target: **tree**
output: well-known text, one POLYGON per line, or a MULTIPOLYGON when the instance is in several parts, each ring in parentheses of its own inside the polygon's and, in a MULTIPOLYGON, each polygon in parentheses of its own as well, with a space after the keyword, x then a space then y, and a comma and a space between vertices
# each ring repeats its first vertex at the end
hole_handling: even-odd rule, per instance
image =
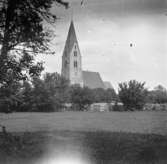
POLYGON ((43 79, 35 78, 33 80, 33 93, 32 91, 33 97, 32 103, 33 105, 33 110, 38 111, 48 112, 51 111, 60 111, 66 101, 67 97, 66 98, 67 94, 66 93, 68 88, 69 82, 58 74, 59 73, 46 73, 43 79))
POLYGON ((114 89, 108 89, 106 90, 102 88, 97 88, 92 90, 94 98, 94 102, 103 102, 110 103, 112 101, 116 101, 117 99, 117 95, 114 89))
POLYGON ((106 96, 106 91, 102 88, 97 88, 92 90, 94 97, 94 102, 105 102, 106 96))
POLYGON ((144 86, 145 84, 146 83, 142 83, 135 80, 130 80, 132 81, 121 83, 119 84, 119 88, 118 93, 119 91, 119 97, 122 102, 124 105, 125 110, 141 110, 143 107, 145 103, 147 94, 147 91, 144 86))
POLYGON ((34 77, 32 83, 33 87, 32 96, 33 94, 32 106, 30 110, 35 111, 41 112, 45 112, 48 111, 46 112, 52 111, 54 110, 53 105, 53 104, 50 94, 49 89, 48 91, 43 80, 38 77, 34 77))
POLYGON ((68 101, 69 97, 69 81, 67 80, 63 77, 57 73, 46 73, 44 76, 44 81, 46 89, 49 91, 50 95, 51 96, 52 96, 55 106, 56 107, 58 108, 62 108, 65 102, 66 103, 68 101))
POLYGON ((43 22, 44 20, 50 23, 54 23, 57 17, 49 11, 52 6, 53 2, 63 5, 66 7, 68 6, 68 3, 64 2, 61 0, 0 0, 0 61, 0 87, 3 91, 3 94, 1 94, 0 101, 6 103, 6 107, 8 110, 8 102, 12 102, 14 97, 12 86, 17 85, 19 81, 26 80, 28 77, 39 76, 41 72, 44 68, 43 67, 42 62, 35 62, 35 56, 39 53, 52 53, 49 49, 49 42, 51 37, 49 32, 44 29, 43 22))
POLYGON ((118 97, 114 89, 107 89, 105 92, 105 102, 107 103, 111 103, 113 101, 118 101, 118 97))
POLYGON ((22 95, 20 91, 21 85, 18 81, 17 83, 13 83, 8 87, 7 88, 3 86, 4 87, 0 87, 0 112, 3 112, 8 113, 14 111, 16 111, 16 109, 21 101, 22 101, 22 95))
POLYGON ((167 92, 166 88, 161 85, 158 85, 158 86, 153 89, 153 90, 148 92, 148 102, 155 103, 160 103, 158 104, 167 103, 167 92))
POLYGON ((84 111, 85 109, 87 110, 89 106, 93 103, 93 95, 91 89, 90 89, 86 87, 82 88, 80 87, 81 86, 75 85, 71 87, 71 94, 70 92, 72 107, 75 108, 74 110, 84 111))
POLYGON ((31 111, 33 99, 34 98, 33 94, 33 90, 32 85, 30 82, 26 81, 24 81, 22 85, 20 87, 21 103, 19 103, 19 105, 17 107, 16 111, 19 112, 26 112, 31 111))
POLYGON ((23 80, 26 78, 28 73, 31 76, 35 75, 39 75, 39 74, 43 68, 41 63, 34 63, 34 56, 38 53, 45 53, 49 52, 48 44, 50 40, 50 36, 48 32, 44 30, 43 22, 44 20, 50 23, 54 23, 56 19, 56 15, 52 14, 49 9, 52 7, 53 2, 63 5, 67 7, 69 3, 66 3, 61 0, 1 0, 0 3, 0 43, 1 47, 0 56, 0 86, 4 85, 8 86, 15 81, 23 80))
POLYGON ((64 103, 68 101, 69 97, 68 91, 69 89, 69 82, 58 74, 59 73, 46 73, 43 78, 37 77, 33 77, 33 79, 31 82, 25 81, 21 84, 19 81, 17 85, 12 85, 11 88, 0 88, 0 111, 3 112, 17 111, 22 112, 29 112, 34 111, 43 112, 56 111, 60 111, 64 104, 64 103))

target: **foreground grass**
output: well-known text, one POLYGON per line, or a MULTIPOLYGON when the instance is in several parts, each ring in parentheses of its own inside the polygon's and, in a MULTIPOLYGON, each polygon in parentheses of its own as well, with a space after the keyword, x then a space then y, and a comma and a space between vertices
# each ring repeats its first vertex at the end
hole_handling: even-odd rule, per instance
MULTIPOLYGON (((147 134, 139 134, 112 132, 96 131, 92 132, 66 131, 56 131, 54 132, 48 132, 14 133, 10 133, 5 136, 1 133, 0 136, 0 163, 5 164, 41 164, 42 159, 49 157, 50 154, 54 154, 54 156, 62 152, 68 151, 74 154, 77 152, 84 155, 87 159, 89 159, 91 164, 167 164, 167 138, 166 136, 147 134)), ((52 163, 46 162, 45 164, 54 164, 52 163)), ((69 164, 67 163, 61 163, 64 164, 69 164)))
POLYGON ((27 131, 31 132, 42 131, 69 130, 74 131, 103 131, 118 132, 122 131, 122 132, 145 133, 167 135, 167 111, 143 111, 141 112, 66 112, 44 113, 22 113, 0 114, 0 124, 6 127, 8 131, 13 132, 23 132, 27 131))

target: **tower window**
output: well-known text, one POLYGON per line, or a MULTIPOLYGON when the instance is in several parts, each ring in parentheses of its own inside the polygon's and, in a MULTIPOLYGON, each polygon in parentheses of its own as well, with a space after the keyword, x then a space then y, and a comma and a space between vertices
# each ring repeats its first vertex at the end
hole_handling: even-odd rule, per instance
POLYGON ((74 61, 74 68, 77 68, 77 61, 74 61))
POLYGON ((69 62, 65 61, 65 67, 67 67, 68 63, 69 62))
POLYGON ((77 56, 77 51, 74 51, 74 56, 77 56))

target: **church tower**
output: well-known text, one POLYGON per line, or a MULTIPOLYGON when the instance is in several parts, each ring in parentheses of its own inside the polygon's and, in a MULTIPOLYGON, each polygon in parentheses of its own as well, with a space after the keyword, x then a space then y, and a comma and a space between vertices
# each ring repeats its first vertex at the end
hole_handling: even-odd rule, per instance
POLYGON ((70 82, 70 84, 80 84, 78 85, 83 86, 83 82, 82 67, 81 55, 77 39, 76 35, 73 21, 71 21, 71 22, 67 38, 64 49, 62 57, 62 76, 69 80, 70 82))

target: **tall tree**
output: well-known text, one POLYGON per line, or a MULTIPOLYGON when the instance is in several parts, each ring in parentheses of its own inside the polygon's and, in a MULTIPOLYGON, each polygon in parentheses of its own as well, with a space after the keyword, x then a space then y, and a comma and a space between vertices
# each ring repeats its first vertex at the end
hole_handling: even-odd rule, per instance
POLYGON ((32 83, 33 81, 32 99, 32 104, 34 109, 32 110, 41 111, 60 111, 67 99, 67 91, 69 82, 58 74, 59 73, 46 73, 43 79, 35 78, 34 77, 32 83))
POLYGON ((78 85, 73 85, 71 88, 71 94, 70 92, 72 106, 73 108, 73 110, 83 111, 88 109, 88 108, 93 102, 93 95, 92 90, 86 87, 83 88, 78 85))
POLYGON ((0 0, 0 45, 1 49, 0 54, 0 86, 5 85, 9 85, 15 81, 21 80, 26 78, 28 73, 29 76, 37 75, 41 72, 42 68, 42 63, 34 63, 34 56, 38 53, 45 53, 49 52, 48 44, 50 40, 50 36, 48 32, 44 30, 43 21, 44 20, 50 23, 54 23, 56 19, 56 15, 52 14, 50 10, 54 2, 68 7, 68 3, 67 3, 62 0, 0 0))
POLYGON ((143 107, 146 102, 147 90, 145 87, 145 83, 142 83, 135 80, 131 80, 128 82, 124 82, 119 84, 119 97, 122 102, 123 102, 125 109, 126 110, 142 110, 143 107))
POLYGON ((118 97, 114 89, 110 89, 110 88, 106 90, 105 93, 105 102, 110 103, 113 101, 118 101, 118 97))

